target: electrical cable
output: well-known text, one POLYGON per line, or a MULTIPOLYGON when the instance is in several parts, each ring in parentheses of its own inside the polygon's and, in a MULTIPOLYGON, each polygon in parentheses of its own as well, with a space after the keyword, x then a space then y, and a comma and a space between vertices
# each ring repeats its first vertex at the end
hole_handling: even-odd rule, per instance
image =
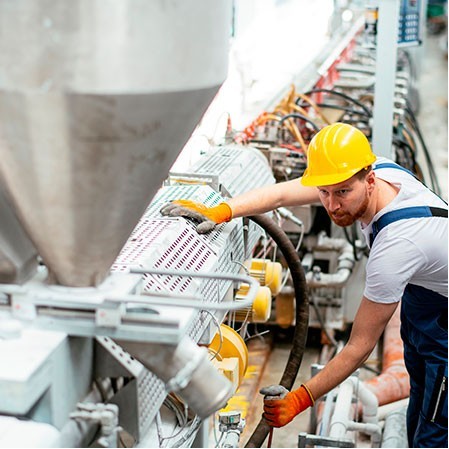
POLYGON ((320 324, 320 326, 323 331, 330 342, 331 342, 332 346, 337 347, 338 345, 337 341, 335 339, 329 332, 326 326, 320 311, 319 308, 318 304, 316 303, 316 299, 314 294, 311 294, 310 297, 312 306, 313 306, 316 316, 320 324))
POLYGON ((195 416, 195 417, 192 421, 192 423, 185 435, 179 440, 175 442, 175 443, 171 446, 176 448, 179 447, 188 447, 183 445, 198 429, 202 423, 202 419, 197 416, 195 416))
POLYGON ((411 124, 417 135, 423 149, 425 158, 428 166, 429 172, 431 179, 432 190, 439 196, 441 195, 441 191, 430 155, 429 151, 425 142, 418 123, 408 100, 407 101, 407 105, 405 110, 411 119, 411 124))
POLYGON ((293 102, 299 106, 300 106, 298 103, 300 98, 301 99, 307 103, 314 109, 317 114, 327 125, 331 124, 331 122, 326 116, 312 99, 305 94, 298 94, 298 98, 293 102))
POLYGON ((319 107, 333 109, 337 110, 341 110, 351 114, 354 114, 361 115, 367 118, 371 118, 370 117, 365 111, 358 111, 352 108, 330 103, 319 103, 317 104, 319 107))
POLYGON ((211 318, 217 328, 217 330, 219 334, 219 339, 220 341, 219 346, 217 350, 211 350, 209 347, 209 353, 210 351, 213 355, 212 359, 209 360, 211 361, 218 357, 223 345, 223 337, 222 330, 220 324, 215 316, 208 310, 204 310, 201 312, 205 312, 210 315, 211 318))
POLYGON ((281 118, 279 125, 282 125, 285 120, 289 118, 297 118, 302 120, 308 123, 313 127, 316 132, 318 132, 320 129, 312 120, 305 116, 301 114, 297 113, 290 113, 281 118))
POLYGON ((215 448, 219 448, 225 434, 226 433, 222 432, 221 433, 220 437, 218 441, 216 441, 216 445, 215 448))
MULTIPOLYGON (((329 89, 319 88, 315 88, 305 93, 305 95, 309 95, 317 93, 328 93, 328 94, 337 96, 345 99, 357 105, 363 109, 368 115, 370 117, 372 117, 372 111, 371 111, 362 103, 356 99, 344 93, 337 91, 329 89)), ((299 100, 300 98, 296 99, 296 104, 299 104, 299 100)))
MULTIPOLYGON (((283 230, 270 218, 263 215, 249 216, 249 218, 264 229, 266 233, 271 236, 280 249, 291 272, 295 294, 296 306, 295 314, 296 324, 293 338, 293 342, 289 357, 281 379, 279 384, 290 390, 293 386, 301 364, 305 349, 308 328, 309 310, 309 302, 307 292, 307 285, 303 268, 298 255, 290 240, 283 230)), ((253 433, 250 437, 245 447, 255 447, 260 448, 268 435, 270 428, 262 417, 253 433)))
POLYGON ((289 113, 285 117, 284 115, 285 120, 282 119, 279 123, 279 127, 280 129, 286 119, 287 121, 284 126, 286 126, 289 131, 293 136, 299 143, 301 147, 302 148, 303 148, 305 152, 307 150, 307 146, 303 137, 301 133, 296 125, 292 120, 291 123, 289 119, 293 117, 288 117, 289 113))

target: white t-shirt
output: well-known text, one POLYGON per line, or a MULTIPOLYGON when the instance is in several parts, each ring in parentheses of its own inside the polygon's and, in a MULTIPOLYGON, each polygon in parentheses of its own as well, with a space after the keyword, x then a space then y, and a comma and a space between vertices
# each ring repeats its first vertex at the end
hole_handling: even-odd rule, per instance
MULTIPOLYGON (((425 217, 423 218, 412 218, 396 221, 381 229, 377 235, 369 256, 366 268, 366 282, 364 296, 370 300, 383 303, 391 303, 401 301, 406 285, 410 283, 426 288, 447 297, 448 293, 448 219, 444 217, 425 217)), ((402 170, 394 168, 382 168, 375 171, 376 176, 401 189, 393 201, 375 215, 372 220, 366 227, 362 226, 362 231, 368 244, 370 235, 372 231, 372 223, 389 211, 415 206, 430 206, 442 208, 447 208, 446 203, 411 175, 402 170)), ((374 167, 379 164, 393 162, 385 158, 378 158, 374 167)))

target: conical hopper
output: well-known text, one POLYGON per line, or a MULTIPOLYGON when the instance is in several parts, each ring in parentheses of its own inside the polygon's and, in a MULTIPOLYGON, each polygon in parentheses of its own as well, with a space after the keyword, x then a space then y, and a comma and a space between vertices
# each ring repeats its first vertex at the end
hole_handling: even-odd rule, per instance
POLYGON ((19 219, 49 270, 51 282, 69 286, 94 286, 102 281, 143 212, 167 175, 168 171, 226 75, 230 14, 230 2, 202 0, 156 1, 140 0, 16 0, 0 3, 0 178, 19 219))

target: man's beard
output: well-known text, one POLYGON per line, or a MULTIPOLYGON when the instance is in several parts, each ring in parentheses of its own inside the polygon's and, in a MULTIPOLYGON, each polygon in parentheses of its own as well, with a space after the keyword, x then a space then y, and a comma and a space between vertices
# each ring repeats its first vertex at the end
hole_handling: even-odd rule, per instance
POLYGON ((334 214, 329 212, 330 217, 333 221, 333 222, 339 226, 345 227, 351 225, 360 218, 364 215, 368 207, 369 201, 369 196, 367 193, 362 203, 359 207, 354 213, 338 211, 334 214))

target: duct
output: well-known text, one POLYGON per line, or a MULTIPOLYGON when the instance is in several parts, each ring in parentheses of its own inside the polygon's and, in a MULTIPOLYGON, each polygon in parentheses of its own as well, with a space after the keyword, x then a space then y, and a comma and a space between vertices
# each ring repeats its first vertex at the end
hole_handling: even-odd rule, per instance
POLYGON ((316 245, 313 249, 317 251, 338 251, 340 254, 338 261, 336 273, 330 274, 315 270, 306 274, 307 283, 310 288, 327 287, 332 287, 337 288, 345 286, 352 272, 352 270, 355 264, 353 249, 349 242, 344 239, 329 238, 323 233, 318 234, 318 240, 316 245))
POLYGON ((205 0, 176 0, 169 2, 138 0, 109 1, 97 0, 17 0, 0 4, 0 176, 7 198, 22 226, 49 270, 49 282, 74 287, 98 286, 105 278, 110 268, 151 199, 162 184, 171 166, 227 75, 227 55, 231 17, 231 2, 224 0, 209 2, 205 0))
POLYGON ((184 337, 177 346, 162 344, 147 344, 139 342, 121 341, 116 342, 157 376, 166 383, 166 390, 176 392, 200 418, 205 419, 220 408, 224 407, 227 401, 232 395, 234 391, 233 384, 221 374, 214 367, 208 360, 207 349, 198 347, 190 338, 184 337))

